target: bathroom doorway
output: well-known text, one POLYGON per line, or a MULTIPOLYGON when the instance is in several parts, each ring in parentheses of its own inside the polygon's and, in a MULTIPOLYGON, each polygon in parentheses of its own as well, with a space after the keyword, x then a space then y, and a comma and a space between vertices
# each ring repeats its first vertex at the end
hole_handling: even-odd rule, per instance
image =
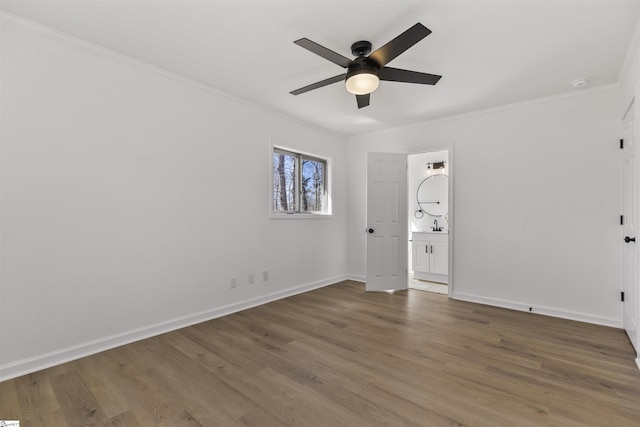
POLYGON ((408 223, 408 288, 452 296, 451 278, 451 208, 451 163, 449 148, 407 155, 408 223))

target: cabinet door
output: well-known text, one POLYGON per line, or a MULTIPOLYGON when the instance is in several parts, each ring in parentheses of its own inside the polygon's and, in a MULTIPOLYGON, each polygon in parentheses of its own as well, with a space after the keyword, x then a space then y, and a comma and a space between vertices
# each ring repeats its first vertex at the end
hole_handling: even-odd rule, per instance
POLYGON ((430 267, 430 273, 448 275, 448 242, 429 242, 430 248, 429 247, 430 267))
POLYGON ((412 243, 413 255, 413 270, 417 272, 424 272, 426 273, 430 271, 429 265, 430 261, 430 253, 428 252, 430 248, 429 242, 425 241, 415 241, 415 239, 412 243))

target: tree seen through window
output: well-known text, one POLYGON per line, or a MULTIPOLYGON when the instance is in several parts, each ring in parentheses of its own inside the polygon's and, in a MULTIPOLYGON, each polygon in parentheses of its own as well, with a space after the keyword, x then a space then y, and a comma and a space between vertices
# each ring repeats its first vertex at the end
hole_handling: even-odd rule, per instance
POLYGON ((273 149, 273 211, 280 213, 322 213, 326 211, 326 184, 327 164, 326 160, 279 149, 273 149))

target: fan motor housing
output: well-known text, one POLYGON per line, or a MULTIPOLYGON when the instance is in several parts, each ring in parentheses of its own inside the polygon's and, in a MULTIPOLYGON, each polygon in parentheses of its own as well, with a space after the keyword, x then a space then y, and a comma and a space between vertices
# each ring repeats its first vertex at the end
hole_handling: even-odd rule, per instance
POLYGON ((347 80, 352 76, 357 74, 366 73, 371 74, 378 75, 378 65, 373 61, 365 57, 358 57, 349 65, 345 80, 347 80))
POLYGON ((351 47, 352 54, 357 57, 369 55, 367 54, 371 53, 372 48, 372 44, 370 42, 366 41, 359 41, 354 43, 353 43, 351 47))

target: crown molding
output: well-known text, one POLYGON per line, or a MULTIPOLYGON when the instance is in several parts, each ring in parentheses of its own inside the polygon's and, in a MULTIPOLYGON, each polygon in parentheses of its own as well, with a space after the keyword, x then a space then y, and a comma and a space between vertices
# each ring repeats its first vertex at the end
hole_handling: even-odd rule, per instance
POLYGON ((625 55, 618 77, 618 82, 621 83, 625 81, 628 76, 629 69, 631 65, 634 55, 636 55, 638 51, 638 46, 640 42, 640 11, 636 20, 636 24, 627 48, 625 55))
POLYGON ((338 137, 346 140, 347 135, 339 133, 306 121, 292 117, 279 111, 261 105, 219 89, 213 86, 137 59, 75 36, 5 11, 0 10, 0 18, 16 23, 50 39, 71 45, 77 48, 131 64, 137 67, 159 74, 163 76, 197 88, 214 95, 246 106, 264 113, 272 115, 297 125, 301 125, 334 137, 338 137))
POLYGON ((366 135, 371 135, 415 127, 445 122, 458 120, 504 111, 511 110, 535 104, 544 103, 566 98, 585 95, 602 91, 620 88, 621 86, 618 82, 614 83, 596 86, 591 88, 575 90, 554 95, 526 100, 494 107, 490 107, 486 108, 427 120, 402 126, 349 136, 352 137, 358 137, 366 135))

